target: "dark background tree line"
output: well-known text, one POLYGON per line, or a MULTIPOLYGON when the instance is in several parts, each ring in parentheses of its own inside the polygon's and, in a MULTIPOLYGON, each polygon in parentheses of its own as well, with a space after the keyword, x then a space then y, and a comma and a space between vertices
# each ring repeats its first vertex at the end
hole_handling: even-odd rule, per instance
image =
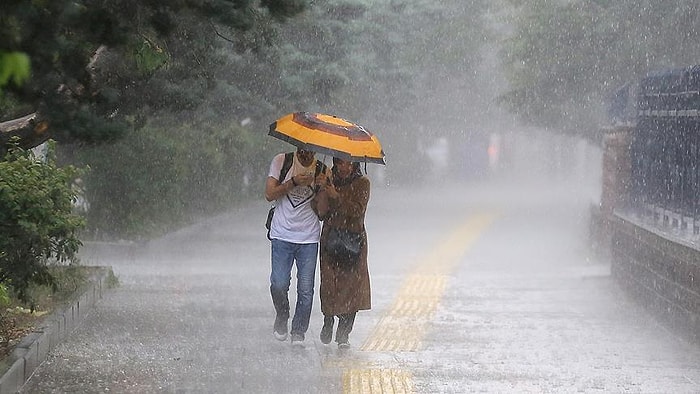
POLYGON ((392 132, 410 135, 416 121, 391 124, 412 112, 411 107, 425 98, 422 87, 445 78, 444 70, 459 75, 475 61, 479 43, 466 40, 455 48, 448 25, 464 35, 481 35, 479 26, 481 3, 447 2, 441 5, 409 1, 376 2, 342 1, 295 2, 207 1, 178 2, 165 6, 157 2, 56 2, 48 3, 11 2, 3 16, 4 51, 27 53, 32 62, 32 75, 23 85, 7 84, 0 105, 3 121, 31 114, 35 116, 22 131, 27 147, 49 137, 58 141, 59 161, 89 167, 82 180, 89 205, 87 236, 130 237, 149 236, 189 221, 200 214, 211 214, 251 195, 258 196, 271 154, 290 147, 266 137, 268 123, 285 113, 302 109, 332 113, 362 122, 382 136, 390 150, 392 132), (415 22, 427 28, 416 30, 415 22))
POLYGON ((438 132, 462 139, 466 128, 487 127, 497 101, 527 123, 596 140, 604 116, 605 96, 621 84, 656 68, 691 65, 698 50, 698 6, 690 0, 679 1, 670 6, 651 1, 538 0, 464 1, 385 0, 251 1, 196 0, 164 3, 159 1, 70 1, 34 2, 5 1, 0 19, 0 53, 27 55, 31 61, 31 76, 20 85, 8 81, 0 98, 0 122, 35 114, 25 127, 2 135, 22 134, 29 145, 50 137, 58 141, 59 162, 89 167, 82 180, 89 205, 85 237, 147 237, 232 206, 243 198, 258 197, 271 155, 290 147, 266 137, 268 124, 285 113, 300 110, 327 112, 359 121, 379 135, 389 155, 387 173, 399 180, 414 165, 400 157, 420 158, 416 144, 438 132), (484 55, 492 48, 498 48, 508 82, 504 89, 496 89, 482 66, 484 55))

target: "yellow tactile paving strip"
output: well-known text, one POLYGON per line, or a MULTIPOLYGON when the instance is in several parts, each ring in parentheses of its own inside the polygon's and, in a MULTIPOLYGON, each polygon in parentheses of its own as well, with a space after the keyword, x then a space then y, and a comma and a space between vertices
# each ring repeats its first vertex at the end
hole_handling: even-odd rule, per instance
POLYGON ((407 372, 394 369, 350 369, 343 372, 343 390, 347 393, 412 393, 411 375, 407 372))
POLYGON ((449 275, 461 258, 485 227, 489 225, 494 218, 493 214, 480 214, 472 217, 459 227, 441 243, 431 250, 430 254, 419 261, 413 270, 404 281, 391 308, 387 311, 360 349, 364 351, 388 351, 397 352, 418 350, 423 335, 444 293, 449 275))
MULTIPOLYGON (((396 299, 359 350, 373 352, 414 352, 419 350, 432 318, 444 293, 449 276, 462 257, 480 234, 495 218, 495 214, 487 213, 472 216, 452 233, 446 239, 431 250, 430 254, 422 258, 416 263, 413 271, 407 276, 399 290, 396 299)), ((343 393, 413 393, 412 375, 405 370, 385 368, 368 368, 346 368, 343 372, 343 393)))
POLYGON ((445 288, 447 280, 446 276, 432 275, 434 276, 411 274, 403 283, 392 306, 387 312, 361 347, 361 351, 391 351, 395 352, 408 351, 416 351, 419 347, 430 320, 439 303, 445 288))

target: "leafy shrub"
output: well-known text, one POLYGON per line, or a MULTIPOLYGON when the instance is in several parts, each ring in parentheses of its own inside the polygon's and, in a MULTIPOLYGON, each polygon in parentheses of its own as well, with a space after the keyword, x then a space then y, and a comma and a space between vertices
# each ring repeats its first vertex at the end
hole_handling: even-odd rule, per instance
POLYGON ((261 155, 262 141, 271 139, 263 133, 254 134, 236 125, 224 126, 208 124, 167 124, 160 122, 131 132, 123 139, 113 144, 82 147, 76 155, 75 161, 91 168, 85 179, 85 194, 90 207, 87 214, 87 233, 83 239, 89 238, 102 240, 121 239, 141 240, 151 238, 194 221, 201 216, 210 216, 229 208, 249 195, 261 196, 264 178, 272 155, 261 155))
POLYGON ((5 308, 11 303, 10 294, 9 290, 6 285, 0 283, 0 308, 4 309, 5 308))
POLYGON ((75 193, 71 186, 81 171, 73 166, 61 168, 56 166, 53 153, 53 147, 51 143, 45 161, 34 157, 31 152, 16 148, 10 149, 4 161, 0 162, 0 283, 8 285, 21 301, 29 301, 28 289, 31 284, 55 286, 54 279, 47 267, 51 263, 73 262, 81 243, 77 237, 78 230, 84 226, 84 219, 73 212, 73 201, 75 193))
POLYGON ((113 270, 111 269, 110 269, 106 278, 105 283, 106 287, 110 289, 115 288, 120 286, 120 282, 118 276, 114 274, 113 270))

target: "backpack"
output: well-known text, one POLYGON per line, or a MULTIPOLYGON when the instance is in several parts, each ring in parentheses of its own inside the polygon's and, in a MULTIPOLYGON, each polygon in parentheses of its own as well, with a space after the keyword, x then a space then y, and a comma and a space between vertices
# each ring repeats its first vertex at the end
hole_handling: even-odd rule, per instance
MULTIPOLYGON (((289 152, 285 154, 283 165, 281 169, 279 179, 280 183, 285 178, 293 163, 294 152, 289 152)), ((267 238, 270 239, 270 231, 271 223, 274 213, 275 207, 274 205, 269 209, 266 221, 265 226, 267 230, 267 238)), ((315 176, 317 176, 322 172, 326 171, 327 167, 322 161, 316 160, 315 176)))

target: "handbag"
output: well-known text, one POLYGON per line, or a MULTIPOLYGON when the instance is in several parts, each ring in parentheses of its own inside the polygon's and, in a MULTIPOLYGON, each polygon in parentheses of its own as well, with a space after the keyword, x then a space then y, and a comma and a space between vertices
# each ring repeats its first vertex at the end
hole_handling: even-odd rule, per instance
POLYGON ((338 266, 349 267, 356 265, 359 259, 363 244, 364 239, 361 233, 353 232, 346 229, 331 227, 325 239, 324 249, 328 255, 338 266))

